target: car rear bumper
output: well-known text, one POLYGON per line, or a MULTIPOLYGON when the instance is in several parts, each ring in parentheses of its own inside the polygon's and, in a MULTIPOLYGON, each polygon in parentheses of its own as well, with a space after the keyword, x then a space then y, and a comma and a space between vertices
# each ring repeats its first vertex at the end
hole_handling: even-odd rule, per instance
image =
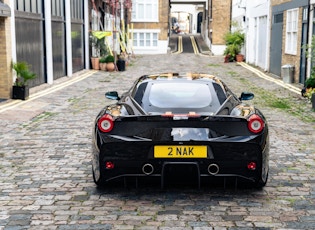
POLYGON ((161 182, 162 189, 167 178, 175 173, 179 178, 182 177, 179 168, 191 168, 195 175, 195 179, 200 187, 201 178, 209 179, 214 178, 240 178, 252 182, 256 182, 265 179, 268 173, 269 145, 268 141, 262 141, 259 137, 259 143, 255 142, 252 138, 250 142, 225 142, 221 141, 217 142, 188 142, 190 143, 181 142, 176 144, 197 146, 200 145, 207 145, 208 149, 208 157, 191 159, 185 158, 177 158, 171 159, 154 157, 154 146, 161 145, 174 145, 174 142, 154 143, 150 141, 129 141, 109 142, 105 143, 99 148, 94 148, 93 168, 99 172, 104 182, 114 181, 120 179, 133 177, 138 178, 152 178, 159 177, 161 182), (248 169, 249 162, 255 162, 256 166, 255 170, 248 169), (110 169, 106 169, 107 162, 113 163, 114 167, 110 169))
POLYGON ((255 182, 259 177, 258 172, 244 173, 230 173, 220 172, 220 166, 214 163, 209 164, 206 170, 200 167, 200 163, 196 162, 174 162, 166 161, 160 164, 152 164, 148 163, 142 164, 141 163, 142 167, 126 170, 123 171, 119 170, 109 172, 106 168, 102 175, 106 175, 106 182, 108 182, 120 179, 133 178, 152 178, 157 177, 160 178, 161 188, 164 188, 165 182, 170 176, 174 176, 172 172, 176 171, 176 177, 182 177, 181 170, 177 171, 179 165, 180 166, 190 168, 189 172, 193 166, 194 170, 194 175, 195 181, 200 189, 201 183, 201 179, 211 179, 215 177, 224 179, 227 178, 231 178, 240 179, 251 182, 255 182), (139 168, 141 168, 141 172, 139 172, 139 168), (159 166, 156 169, 155 166, 159 166))

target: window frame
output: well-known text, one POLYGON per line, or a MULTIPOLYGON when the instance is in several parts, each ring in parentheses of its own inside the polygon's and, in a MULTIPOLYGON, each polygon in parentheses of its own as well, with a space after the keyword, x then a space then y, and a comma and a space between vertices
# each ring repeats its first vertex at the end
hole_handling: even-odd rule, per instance
POLYGON ((297 55, 298 34, 299 11, 299 8, 295 8, 293 9, 287 10, 286 15, 286 28, 285 47, 285 53, 288 54, 297 55))
POLYGON ((134 48, 141 49, 158 49, 158 45, 160 29, 153 29, 151 30, 133 30, 133 38, 132 43, 134 48), (140 45, 141 40, 140 35, 142 32, 145 36, 143 40, 143 45, 140 45), (150 35, 150 41, 149 39, 150 44, 148 47, 147 43, 148 41, 147 36, 150 35), (135 43, 135 38, 137 41, 136 45, 135 43), (155 39, 154 34, 156 34, 156 38, 155 39), (156 45, 154 45, 154 42, 156 42, 156 45), (137 34, 137 36, 134 35, 137 34))
POLYGON ((27 1, 19 0, 15 0, 14 3, 14 9, 20 12, 24 12, 32 14, 43 14, 43 4, 41 0, 35 0, 27 1))
POLYGON ((133 5, 132 10, 131 21, 134 22, 158 22, 159 20, 159 0, 133 0, 133 5), (148 8, 150 7, 150 13, 148 9, 148 8))

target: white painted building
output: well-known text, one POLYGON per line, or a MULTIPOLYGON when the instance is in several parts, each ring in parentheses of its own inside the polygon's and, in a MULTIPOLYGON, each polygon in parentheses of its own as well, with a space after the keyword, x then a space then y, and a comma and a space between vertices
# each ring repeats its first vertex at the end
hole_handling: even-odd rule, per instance
POLYGON ((270 17, 269 13, 270 7, 270 0, 257 0, 253 1, 249 0, 233 0, 232 17, 232 21, 236 21, 243 29, 246 35, 245 41, 245 46, 241 52, 245 54, 246 62, 260 67, 265 70, 269 70, 269 66, 270 28, 270 17))
MULTIPOLYGON (((308 46, 311 47, 312 42, 312 38, 315 34, 314 24, 315 22, 315 12, 314 14, 315 6, 315 0, 310 0, 310 7, 309 16, 309 20, 308 24, 309 26, 308 31, 309 29, 308 35, 308 39, 309 43, 308 46)), ((308 57, 307 62, 307 78, 309 78, 311 74, 311 69, 312 67, 311 60, 312 62, 311 57, 308 57)), ((311 49, 309 49, 308 52, 311 53, 311 49)))
POLYGON ((184 33, 189 34, 187 33, 193 34, 197 34, 198 20, 198 15, 199 13, 203 13, 204 9, 203 5, 181 4, 172 4, 171 12, 171 16, 176 18, 178 21, 180 25, 180 30, 184 33))

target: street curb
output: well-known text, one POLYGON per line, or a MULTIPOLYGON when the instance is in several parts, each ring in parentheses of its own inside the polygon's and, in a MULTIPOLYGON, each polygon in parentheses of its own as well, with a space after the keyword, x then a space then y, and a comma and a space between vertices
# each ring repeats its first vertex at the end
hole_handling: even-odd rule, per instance
POLYGON ((23 101, 21 100, 11 100, 7 102, 0 104, 0 113, 4 112, 8 110, 27 103, 41 97, 57 91, 62 89, 70 85, 83 80, 88 77, 89 77, 97 71, 93 70, 88 70, 88 71, 76 76, 72 77, 72 78, 61 83, 37 92, 30 95, 28 100, 23 101))
POLYGON ((259 77, 263 79, 267 80, 274 83, 295 93, 301 95, 301 89, 292 85, 288 84, 289 83, 284 83, 282 80, 276 79, 267 75, 253 67, 244 62, 238 62, 238 65, 242 66, 242 67, 247 69, 254 73, 259 77))

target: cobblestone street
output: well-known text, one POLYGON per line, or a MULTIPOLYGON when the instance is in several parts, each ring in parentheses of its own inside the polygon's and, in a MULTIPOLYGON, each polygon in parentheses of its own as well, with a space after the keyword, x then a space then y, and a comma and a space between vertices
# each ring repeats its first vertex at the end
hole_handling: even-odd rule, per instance
POLYGON ((39 229, 113 229, 174 230, 185 229, 189 230, 226 229, 315 229, 315 112, 311 111, 311 105, 297 94, 258 76, 247 69, 235 63, 223 63, 223 57, 214 57, 190 54, 168 55, 136 56, 124 72, 84 71, 70 79, 61 79, 54 86, 43 89, 34 89, 30 99, 16 104, 7 109, 3 109, 6 104, 2 103, 0 109, 1 128, 0 169, 0 230, 39 229), (238 96, 243 91, 255 92, 255 99, 249 102, 260 108, 269 121, 270 133, 270 171, 268 184, 261 190, 242 188, 223 188, 219 186, 204 186, 199 190, 191 186, 180 189, 174 188, 162 190, 154 186, 142 186, 138 188, 115 187, 101 190, 94 185, 91 170, 91 136, 93 120, 103 105, 114 102, 104 98, 105 91, 117 90, 120 94, 130 88, 132 82, 141 75, 162 72, 195 72, 212 73, 223 79, 238 96), (294 115, 296 110, 288 111, 272 107, 267 102, 270 97, 286 99, 291 98, 291 103, 298 104, 297 108, 303 112, 305 118, 294 115))

